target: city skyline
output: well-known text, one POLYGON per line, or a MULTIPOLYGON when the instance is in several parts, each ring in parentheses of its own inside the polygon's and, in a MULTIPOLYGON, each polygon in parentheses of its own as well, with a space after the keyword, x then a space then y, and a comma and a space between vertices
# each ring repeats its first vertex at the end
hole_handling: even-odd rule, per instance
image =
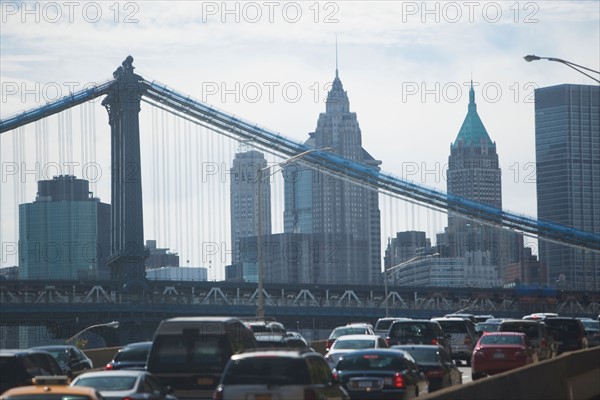
MULTIPOLYGON (((14 15, 5 2, 0 80, 3 86, 2 119, 50 98, 53 88, 66 93, 67 88, 110 77, 116 65, 130 52, 136 59, 137 73, 148 79, 157 79, 202 100, 300 141, 314 129, 314 116, 320 113, 335 64, 334 40, 337 33, 340 73, 353 100, 353 110, 359 114, 364 144, 375 158, 383 161, 383 170, 445 191, 444 168, 448 147, 461 123, 468 96, 468 82, 473 79, 480 112, 487 128, 494 133, 502 158, 504 204, 507 209, 536 216, 533 88, 568 82, 588 84, 592 81, 557 63, 524 63, 522 56, 532 53, 563 58, 597 69, 598 57, 591 49, 599 47, 598 11, 593 2, 482 3, 473 10, 473 22, 469 21, 469 8, 462 3, 433 3, 431 14, 420 8, 422 3, 319 3, 317 8, 303 5, 303 18, 291 23, 292 14, 274 13, 274 21, 249 22, 251 9, 239 3, 239 21, 212 11, 182 2, 167 8, 165 3, 136 3, 138 9, 121 6, 117 23, 114 12, 105 7, 101 19, 95 22, 91 15, 76 14, 71 24, 63 12, 63 24, 55 23, 50 9, 40 10, 39 22, 18 10, 14 15), (163 33, 147 41, 150 27, 163 33), (300 87, 303 92, 296 102, 292 90, 300 87), (273 82, 273 100, 269 99, 268 82, 273 82), (457 20, 451 12, 459 9, 463 16, 457 20), (281 90, 288 83, 289 92, 285 99, 281 90), (493 10, 501 9, 501 18, 495 19, 493 10), (257 101, 252 89, 263 90, 257 101), (139 22, 125 24, 126 16, 139 22), (523 143, 517 149, 512 143, 523 143), (501 95, 493 94, 500 87, 501 95)), ((14 242, 13 199, 31 198, 34 177, 24 176, 28 187, 21 193, 13 193, 14 176, 3 170, 2 241, 14 242)), ((14 143, 4 139, 0 153, 5 167, 14 161, 14 143)), ((109 131, 103 109, 95 111, 99 138, 109 131)), ((98 197, 108 200, 110 184, 106 180, 98 181, 98 197)), ((296 3, 286 3, 291 13, 296 3)), ((109 144, 98 142, 98 151, 109 144)))

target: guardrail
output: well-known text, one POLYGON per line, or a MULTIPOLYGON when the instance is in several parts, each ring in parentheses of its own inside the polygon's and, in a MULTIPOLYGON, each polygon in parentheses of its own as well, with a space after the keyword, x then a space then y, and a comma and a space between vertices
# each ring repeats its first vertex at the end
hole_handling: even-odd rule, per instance
POLYGON ((505 400, 517 399, 576 400, 596 399, 600 398, 600 347, 566 353, 554 358, 469 383, 428 394, 422 399, 451 400, 459 399, 466 400, 498 399, 505 400))

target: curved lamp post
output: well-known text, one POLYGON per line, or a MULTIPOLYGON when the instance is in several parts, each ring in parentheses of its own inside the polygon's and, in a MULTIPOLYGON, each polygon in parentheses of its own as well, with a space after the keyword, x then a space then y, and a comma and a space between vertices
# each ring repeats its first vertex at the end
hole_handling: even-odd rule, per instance
POLYGON ((258 225, 257 241, 258 275, 258 302, 256 316, 260 319, 264 319, 264 302, 263 279, 263 265, 262 242, 262 204, 261 200, 262 196, 261 189, 261 184, 263 180, 271 176, 286 166, 311 153, 318 151, 327 151, 333 149, 329 147, 324 148, 315 148, 300 153, 278 164, 280 169, 263 176, 263 171, 267 171, 273 166, 268 166, 257 170, 257 189, 258 225))
POLYGON ((65 340, 64 344, 71 342, 85 332, 91 329, 101 327, 106 327, 115 329, 119 327, 119 322, 117 321, 111 321, 113 322, 92 325, 88 327, 77 333, 71 337, 65 340))
POLYGON ((582 69, 595 73, 600 75, 600 72, 565 60, 557 58, 551 57, 541 57, 534 55, 527 55, 523 57, 528 62, 540 60, 545 60, 558 62, 564 64, 582 74, 586 76, 599 83, 600 83, 600 80, 592 76, 581 70, 582 69))

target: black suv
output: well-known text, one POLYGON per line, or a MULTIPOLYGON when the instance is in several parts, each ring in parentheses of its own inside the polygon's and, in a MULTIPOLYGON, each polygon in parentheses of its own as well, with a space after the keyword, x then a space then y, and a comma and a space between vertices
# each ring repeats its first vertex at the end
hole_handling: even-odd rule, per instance
POLYGON ((588 343, 584 326, 579 319, 566 317, 548 317, 543 320, 553 338, 557 345, 557 353, 560 354, 566 351, 570 351, 582 349, 588 347, 588 343))
POLYGON ((388 346, 407 344, 416 344, 439 345, 443 347, 451 354, 450 342, 441 327, 437 322, 429 320, 413 320, 405 319, 394 321, 390 326, 386 339, 388 346))
POLYGON ((214 390, 218 384, 225 366, 231 356, 249 349, 256 349, 256 341, 252 330, 237 318, 227 317, 179 317, 162 321, 156 331, 151 349, 148 357, 147 370, 153 374, 164 386, 171 386, 174 390, 174 395, 180 399, 211 399, 214 390))
POLYGON ((62 375, 63 371, 58 363, 50 353, 40 350, 0 350, 0 394, 13 387, 32 385, 32 378, 39 376, 49 376, 62 375))

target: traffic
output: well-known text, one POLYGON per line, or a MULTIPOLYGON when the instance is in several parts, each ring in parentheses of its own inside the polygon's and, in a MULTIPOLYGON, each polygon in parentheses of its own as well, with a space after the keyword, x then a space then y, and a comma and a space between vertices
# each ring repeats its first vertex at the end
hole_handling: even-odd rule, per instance
POLYGON ((131 343, 118 350, 111 361, 104 365, 96 365, 77 346, 63 345, 42 346, 23 350, 0 350, 0 400, 50 399, 71 400, 113 399, 126 400, 146 399, 161 400, 193 399, 200 400, 308 400, 325 399, 348 400, 366 399, 381 400, 409 399, 558 356, 562 353, 600 345, 600 321, 589 318, 566 317, 555 314, 531 314, 519 319, 496 319, 491 315, 449 314, 428 320, 403 317, 378 319, 374 326, 366 322, 353 322, 334 328, 326 340, 308 343, 299 332, 290 331, 277 321, 222 317, 180 317, 163 320, 154 333, 152 341, 131 343))

